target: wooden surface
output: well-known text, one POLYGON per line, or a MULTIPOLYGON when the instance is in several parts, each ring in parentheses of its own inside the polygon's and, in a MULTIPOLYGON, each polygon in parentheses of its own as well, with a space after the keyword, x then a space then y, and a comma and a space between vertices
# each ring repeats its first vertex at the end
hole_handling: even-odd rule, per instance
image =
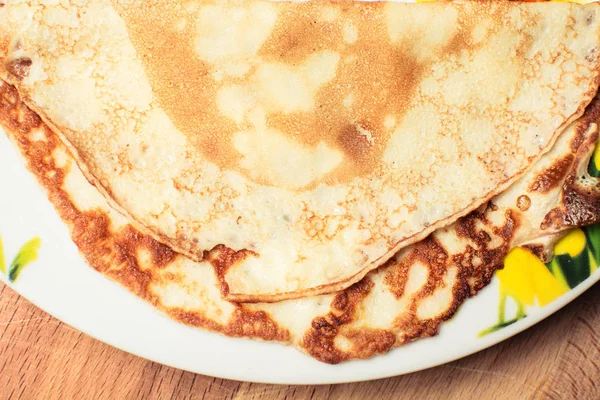
POLYGON ((176 370, 133 356, 92 339, 55 319, 29 303, 7 287, 0 284, 0 399, 265 399, 269 400, 282 399, 490 399, 600 399, 600 285, 596 285, 580 298, 553 316, 518 336, 480 353, 447 365, 402 377, 356 384, 321 386, 280 386, 244 383, 212 378, 176 370))

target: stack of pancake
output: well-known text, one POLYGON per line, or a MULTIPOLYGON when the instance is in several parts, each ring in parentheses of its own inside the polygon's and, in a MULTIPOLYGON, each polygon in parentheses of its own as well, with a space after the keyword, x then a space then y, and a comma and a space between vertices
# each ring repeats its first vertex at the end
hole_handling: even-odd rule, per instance
POLYGON ((595 4, 491 2, 454 2, 411 4, 388 2, 295 2, 194 0, 171 2, 152 0, 26 1, 0 0, 0 121, 71 231, 72 238, 90 265, 180 322, 227 335, 287 343, 326 363, 371 357, 416 339, 436 335, 439 325, 453 315, 463 301, 487 285, 511 248, 521 245, 545 260, 552 255, 553 243, 571 228, 593 224, 600 220, 600 185, 588 172, 589 159, 596 146, 600 116, 600 8, 595 4))

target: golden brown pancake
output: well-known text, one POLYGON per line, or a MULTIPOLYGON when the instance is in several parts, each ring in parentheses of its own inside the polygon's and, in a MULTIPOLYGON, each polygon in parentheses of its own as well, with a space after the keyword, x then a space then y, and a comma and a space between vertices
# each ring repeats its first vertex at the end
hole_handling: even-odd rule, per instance
POLYGON ((357 284, 337 293, 276 303, 238 304, 224 300, 220 293, 220 284, 208 262, 195 262, 180 255, 135 228, 128 219, 117 213, 84 177, 72 156, 53 131, 44 124, 39 117, 22 103, 16 90, 0 81, 0 122, 25 159, 29 168, 44 188, 61 217, 70 228, 72 237, 85 259, 98 271, 123 285, 133 293, 182 323, 232 336, 274 341, 291 344, 319 360, 332 363, 384 353, 393 347, 436 334, 441 322, 451 317, 465 299, 487 285, 496 269, 501 268, 503 258, 514 245, 525 245, 541 255, 551 242, 546 238, 555 237, 575 222, 580 225, 596 223, 600 220, 600 183, 587 173, 588 161, 598 137, 598 123, 600 119, 600 99, 594 100, 584 115, 560 136, 555 146, 520 180, 485 206, 401 252, 381 268, 370 273, 357 284))
POLYGON ((597 5, 461 2, 418 4, 347 2, 192 1, 186 2, 103 0, 69 3, 42 0, 8 2, 0 10, 0 76, 15 85, 25 102, 51 126, 73 154, 84 174, 109 200, 113 206, 136 221, 138 228, 196 261, 210 259, 223 282, 223 294, 232 301, 272 301, 335 291, 350 286, 401 249, 480 206, 522 176, 553 144, 560 132, 583 111, 598 89, 600 21, 597 5))

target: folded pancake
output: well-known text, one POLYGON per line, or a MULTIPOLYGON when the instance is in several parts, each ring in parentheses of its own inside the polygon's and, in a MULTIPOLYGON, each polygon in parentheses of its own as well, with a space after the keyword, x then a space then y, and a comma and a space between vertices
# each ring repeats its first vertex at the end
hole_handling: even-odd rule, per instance
POLYGON ((588 174, 587 166, 597 140, 600 117, 600 98, 593 101, 583 117, 571 125, 559 138, 555 146, 520 180, 485 206, 399 253, 384 266, 370 273, 358 283, 338 293, 275 303, 241 304, 226 301, 221 296, 218 282, 208 261, 195 262, 182 256, 137 230, 129 221, 110 207, 104 197, 85 179, 68 150, 40 118, 22 103, 16 90, 0 81, 0 122, 25 158, 29 168, 47 191, 49 198, 70 229, 72 237, 83 256, 95 269, 123 285, 135 294, 179 321, 230 336, 254 338, 292 344, 319 360, 334 363, 356 358, 367 358, 411 341, 436 334, 439 324, 453 315, 462 302, 488 284, 495 270, 502 267, 503 258, 513 246, 524 244, 543 255, 547 237, 555 237, 575 222, 582 225, 600 222, 600 182, 588 174))
POLYGON ((210 260, 219 275, 225 298, 238 301, 271 301, 330 292, 350 286, 401 249, 475 209, 518 179, 552 146, 560 132, 581 114, 598 89, 600 21, 598 5, 463 2, 415 4, 344 2, 196 1, 178 3, 159 1, 10 1, 0 6, 0 77, 16 86, 23 100, 51 127, 70 150, 84 174, 115 207, 135 220, 137 228, 195 261, 210 260))

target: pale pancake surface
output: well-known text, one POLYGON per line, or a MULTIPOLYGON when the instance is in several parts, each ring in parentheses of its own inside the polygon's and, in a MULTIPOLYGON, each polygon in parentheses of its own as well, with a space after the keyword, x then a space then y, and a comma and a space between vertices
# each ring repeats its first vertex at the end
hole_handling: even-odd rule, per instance
POLYGON ((370 273, 358 283, 339 293, 267 304, 238 304, 224 300, 220 295, 219 284, 208 262, 193 262, 138 231, 127 219, 113 210, 93 186, 87 182, 67 149, 47 126, 21 102, 16 90, 0 81, 0 122, 23 155, 29 168, 47 191, 49 198, 71 230, 72 238, 90 265, 177 320, 190 325, 236 337, 246 337, 292 344, 319 360, 332 363, 358 358, 367 358, 414 340, 436 334, 441 322, 451 317, 465 299, 487 285, 495 270, 502 267, 502 260, 513 246, 523 244, 541 254, 548 241, 535 239, 553 236, 570 227, 568 220, 583 225, 600 221, 600 182, 587 174, 588 161, 597 141, 600 116, 600 100, 595 100, 583 116, 560 136, 555 146, 524 177, 487 205, 401 252, 381 268, 370 273))
POLYGON ((86 177, 121 211, 131 216, 142 230, 196 261, 208 259, 215 265, 226 298, 242 301, 271 301, 334 291, 350 286, 403 247, 468 213, 515 181, 552 146, 558 134, 582 112, 598 88, 600 18, 597 5, 484 2, 410 4, 347 2, 190 1, 10 1, 0 8, 0 76, 15 85, 23 98, 59 135, 75 157, 86 177))

